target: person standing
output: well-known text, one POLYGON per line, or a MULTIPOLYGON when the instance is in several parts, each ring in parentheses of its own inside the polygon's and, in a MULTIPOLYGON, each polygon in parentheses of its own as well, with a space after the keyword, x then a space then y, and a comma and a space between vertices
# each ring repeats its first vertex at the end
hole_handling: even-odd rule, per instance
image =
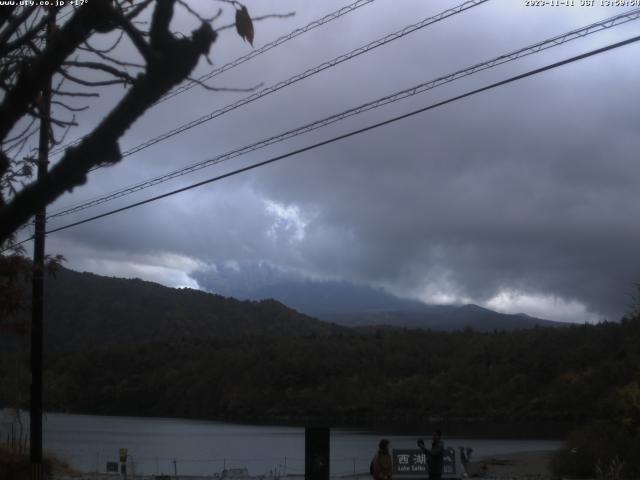
POLYGON ((379 443, 378 449, 373 458, 370 469, 374 480, 391 480, 392 474, 392 461, 389 449, 390 443, 388 439, 381 439, 379 443))
POLYGON ((442 435, 440 429, 433 432, 431 449, 425 448, 424 440, 419 439, 417 443, 418 447, 427 455, 427 463, 429 475, 429 480, 441 480, 443 471, 444 444, 441 439, 442 435))

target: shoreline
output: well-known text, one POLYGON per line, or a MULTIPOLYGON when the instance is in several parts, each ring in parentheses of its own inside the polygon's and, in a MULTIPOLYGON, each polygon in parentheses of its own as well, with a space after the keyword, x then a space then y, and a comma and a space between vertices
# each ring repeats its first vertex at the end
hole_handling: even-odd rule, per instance
MULTIPOLYGON (((550 457, 555 450, 509 453, 480 459, 469 462, 467 472, 469 478, 477 478, 491 480, 553 480, 552 475, 548 465, 550 457)), ((296 475, 276 476, 253 475, 242 477, 222 477, 214 475, 178 475, 178 480, 303 480, 305 475, 297 474, 296 475)), ((52 480, 119 480, 125 478, 119 474, 66 472, 53 472, 52 480)), ((331 475, 330 479, 353 480, 372 480, 367 472, 353 475, 331 475)), ((156 480, 156 475, 131 475, 127 477, 132 480, 156 480)), ((167 475, 166 480, 174 480, 174 475, 167 475)))
MULTIPOLYGON (((332 417, 298 415, 282 416, 226 416, 218 417, 133 415, 114 413, 98 413, 49 410, 43 413, 43 422, 48 415, 57 416, 100 417, 110 419, 132 419, 198 422, 244 426, 279 427, 304 428, 308 426, 321 426, 336 430, 364 431, 384 435, 390 434, 424 436, 437 428, 445 432, 447 437, 458 437, 488 439, 509 439, 562 440, 570 430, 579 424, 570 421, 545 418, 505 421, 490 416, 482 417, 445 417, 435 416, 418 420, 411 418, 386 418, 378 416, 354 416, 332 417), (491 425, 491 429, 487 429, 486 425, 491 425)), ((2 425, 2 412, 16 410, 10 407, 0 405, 0 432, 2 425)), ((20 410, 24 417, 26 433, 28 430, 29 410, 20 410)))
POLYGON ((549 467, 549 461, 555 450, 540 451, 520 452, 499 455, 473 460, 469 463, 468 470, 469 477, 474 478, 499 479, 504 480, 508 479, 521 480, 551 480, 553 477, 549 467))

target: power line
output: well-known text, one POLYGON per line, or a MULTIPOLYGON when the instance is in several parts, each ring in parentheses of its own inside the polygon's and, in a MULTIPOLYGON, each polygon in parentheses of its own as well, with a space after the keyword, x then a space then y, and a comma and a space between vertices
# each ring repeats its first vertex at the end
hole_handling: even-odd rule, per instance
MULTIPOLYGON (((241 100, 209 114, 163 134, 122 153, 121 158, 126 157, 165 139, 183 132, 198 125, 260 98, 322 71, 335 66, 369 51, 403 37, 420 29, 487 2, 488 0, 468 0, 463 3, 414 24, 407 26, 402 29, 326 62, 304 72, 249 96, 241 100)), ((77 211, 74 207, 48 217, 60 216, 77 211)), ((88 171, 93 172, 103 166, 97 166, 88 171)), ((98 204, 103 203, 103 199, 98 199, 98 204)), ((25 228, 30 224, 25 224, 21 229, 25 228)), ((82 205, 80 209, 89 208, 82 205)), ((114 198, 121 196, 117 194, 114 198)))
MULTIPOLYGON (((145 142, 122 153, 123 158, 146 148, 165 139, 178 134, 254 101, 258 99, 308 77, 360 55, 380 46, 407 35, 427 26, 486 2, 490 0, 470 0, 444 11, 434 16, 426 18, 419 22, 408 26, 402 29, 349 52, 296 75, 244 98, 234 103, 217 110, 145 142)), ((94 171, 102 167, 95 167, 89 171, 94 171)))
MULTIPOLYGON (((195 81, 176 88, 166 94, 166 95, 156 102, 156 105, 191 89, 199 84, 235 67, 286 42, 295 38, 316 28, 339 18, 360 8, 371 3, 376 0, 357 0, 351 4, 341 8, 319 19, 313 21, 302 27, 296 29, 257 49, 253 50, 249 53, 223 65, 200 77, 195 81)), ((82 136, 62 146, 55 148, 51 153, 55 155, 65 150, 69 147, 80 143, 86 136, 82 136)))
MULTIPOLYGON (((305 152, 386 125, 465 98, 510 83, 593 56, 640 41, 640 35, 635 37, 603 47, 542 67, 509 78, 433 104, 393 118, 380 122, 290 152, 199 182, 116 209, 75 222, 47 231, 46 234, 55 233, 146 204, 217 181, 305 152)), ((8 251, 33 239, 33 235, 4 249, 0 253, 8 251)))
POLYGON ((158 103, 162 102, 187 91, 198 85, 198 82, 206 81, 251 59, 313 29, 334 20, 359 8, 373 2, 375 0, 359 0, 347 6, 333 12, 300 28, 294 30, 288 34, 284 35, 273 41, 259 48, 208 73, 198 78, 196 82, 178 87, 165 95, 158 103))
MULTIPOLYGON (((123 158, 136 153, 162 141, 184 132, 204 123, 257 100, 268 95, 328 69, 350 60, 381 46, 406 36, 414 32, 484 3, 490 0, 467 0, 461 4, 399 30, 348 52, 275 84, 245 97, 237 101, 198 118, 150 139, 122 153, 121 157, 123 158)), ((103 167, 97 166, 89 171, 94 171, 103 167)))
POLYGON ((202 181, 116 209, 56 228, 45 232, 49 234, 67 229, 146 204, 245 172, 302 153, 387 125, 416 115, 492 89, 563 66, 593 56, 640 41, 640 35, 612 44, 551 64, 506 79, 430 105, 393 118, 364 127, 281 155, 202 181))
POLYGON ((200 117, 153 138, 122 153, 122 158, 136 153, 153 145, 227 113, 277 91, 338 65, 391 42, 404 37, 419 30, 487 2, 488 0, 467 0, 461 4, 408 26, 332 59, 261 90, 226 106, 200 117))
POLYGON ((447 75, 440 77, 344 111, 254 143, 148 180, 115 191, 54 213, 48 217, 49 219, 68 215, 122 197, 196 171, 231 159, 337 122, 342 120, 441 86, 465 77, 565 43, 640 18, 640 9, 636 9, 551 38, 474 65, 447 75))

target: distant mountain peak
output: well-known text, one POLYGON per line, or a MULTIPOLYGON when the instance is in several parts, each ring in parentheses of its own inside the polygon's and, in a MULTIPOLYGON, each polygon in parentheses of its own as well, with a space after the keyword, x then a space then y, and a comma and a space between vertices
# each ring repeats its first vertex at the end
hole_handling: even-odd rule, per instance
POLYGON ((508 330, 531 327, 535 325, 558 325, 557 323, 528 316, 503 314, 475 304, 453 305, 429 305, 416 300, 399 298, 380 288, 343 281, 315 280, 264 263, 254 264, 235 264, 233 268, 216 268, 209 271, 196 272, 193 276, 206 290, 244 299, 274 298, 293 309, 318 318, 349 326, 380 325, 445 330, 460 329, 468 326, 480 330, 508 330))

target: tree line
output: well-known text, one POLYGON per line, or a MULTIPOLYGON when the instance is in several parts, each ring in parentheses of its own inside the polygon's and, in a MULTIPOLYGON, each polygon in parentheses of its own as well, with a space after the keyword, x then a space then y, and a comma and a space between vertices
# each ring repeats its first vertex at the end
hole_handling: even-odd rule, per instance
POLYGON ((47 360, 45 400, 51 410, 104 414, 166 416, 240 420, 289 420, 303 423, 309 419, 365 423, 372 421, 413 421, 417 419, 524 420, 548 420, 581 423, 605 414, 601 401, 635 380, 640 366, 640 320, 636 318, 617 323, 576 326, 562 329, 538 328, 513 332, 480 333, 469 330, 453 332, 420 331, 389 328, 357 329, 346 332, 297 336, 242 335, 229 338, 182 337, 178 339, 52 354, 47 360))

